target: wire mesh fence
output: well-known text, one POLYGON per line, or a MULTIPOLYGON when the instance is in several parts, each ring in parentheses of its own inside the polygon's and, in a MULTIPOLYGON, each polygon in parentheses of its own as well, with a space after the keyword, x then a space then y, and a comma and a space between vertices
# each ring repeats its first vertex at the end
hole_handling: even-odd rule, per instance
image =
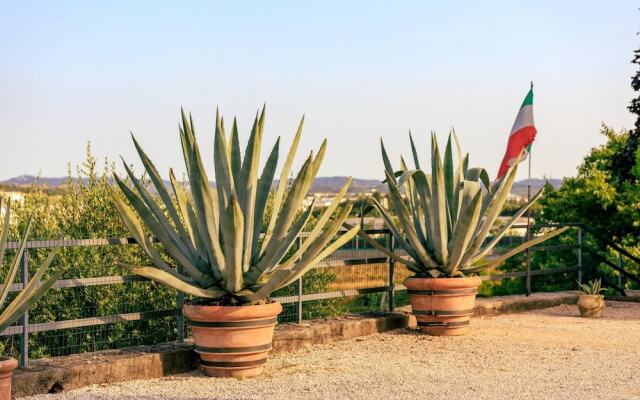
MULTIPOLYGON (((172 289, 136 276, 117 274, 121 271, 113 263, 124 258, 133 263, 143 263, 144 259, 131 239, 96 239, 30 242, 24 257, 35 265, 46 253, 43 249, 61 247, 63 259, 72 266, 28 315, 26 319, 0 333, 0 351, 18 358, 23 366, 28 360, 179 340, 189 336, 189 330, 181 316, 180 307, 184 299, 172 289)), ((278 322, 291 322, 349 314, 385 311, 408 303, 408 297, 402 285, 403 280, 412 274, 400 263, 391 261, 382 253, 356 237, 294 283, 273 293, 272 297, 282 303, 283 309, 278 322)), ((524 279, 524 265, 521 259, 513 262, 507 268, 492 272, 485 279, 505 282, 524 279)), ((366 231, 382 245, 400 255, 404 255, 403 250, 395 246, 390 232, 379 226, 367 226, 366 231)), ((571 255, 567 254, 558 258, 544 259, 534 267, 535 272, 549 267, 548 273, 555 273, 552 269, 565 264, 571 255)), ((557 281, 573 282, 580 263, 562 272, 557 281)), ((579 258, 575 233, 562 239, 573 244, 562 249, 579 258)), ((511 238, 502 243, 506 247, 514 247, 519 239, 511 238)), ((11 288, 14 293, 20 290, 23 284, 17 283, 11 288)), ((23 272, 30 273, 29 262, 24 262, 23 272)))

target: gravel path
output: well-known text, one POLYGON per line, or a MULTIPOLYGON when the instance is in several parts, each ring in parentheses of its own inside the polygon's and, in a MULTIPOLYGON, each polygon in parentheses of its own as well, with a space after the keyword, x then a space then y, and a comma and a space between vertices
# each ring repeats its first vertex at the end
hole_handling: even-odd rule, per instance
POLYGON ((640 303, 607 302, 604 318, 597 320, 579 319, 576 306, 562 306, 528 313, 473 319, 471 335, 463 337, 439 338, 426 336, 411 330, 406 330, 370 336, 272 356, 262 377, 244 380, 206 378, 199 372, 160 379, 93 386, 61 394, 30 397, 31 400, 112 399, 141 400, 178 399, 184 400, 225 399, 305 399, 479 399, 640 399, 640 303))

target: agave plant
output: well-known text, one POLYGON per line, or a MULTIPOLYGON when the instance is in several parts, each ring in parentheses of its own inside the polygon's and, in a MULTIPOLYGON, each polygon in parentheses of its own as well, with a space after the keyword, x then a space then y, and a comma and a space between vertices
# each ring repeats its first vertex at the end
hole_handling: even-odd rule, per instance
POLYGON ((601 279, 596 279, 598 280, 591 280, 586 284, 580 283, 582 282, 577 282, 582 293, 582 294, 587 295, 598 295, 604 290, 601 286, 601 279))
POLYGON ((517 172, 517 165, 512 167, 503 178, 492 184, 484 168, 469 168, 469 154, 463 157, 456 134, 451 132, 442 160, 435 134, 431 135, 431 174, 422 171, 413 138, 409 135, 415 168, 410 171, 402 158, 400 171, 394 172, 382 141, 382 154, 389 191, 389 203, 398 220, 374 198, 367 199, 382 216, 397 242, 407 252, 409 259, 393 254, 363 233, 359 234, 373 246, 406 266, 419 277, 448 277, 465 276, 486 268, 492 268, 528 248, 563 232, 568 228, 558 229, 536 237, 505 253, 488 261, 484 260, 504 235, 541 195, 541 190, 507 222, 500 227, 489 242, 485 243, 509 194, 517 172), (452 136, 455 140, 458 162, 454 167, 452 136))
POLYGON ((355 236, 359 229, 354 228, 332 241, 352 208, 349 204, 337 210, 350 184, 350 179, 316 222, 310 220, 314 205, 303 207, 303 202, 320 167, 326 148, 326 139, 316 155, 309 155, 293 181, 288 182, 304 122, 302 118, 280 174, 271 208, 266 206, 278 161, 280 139, 276 140, 259 177, 260 151, 264 128, 265 108, 255 118, 244 156, 240 154, 237 124, 235 118, 228 138, 225 131, 224 122, 217 112, 214 143, 214 160, 216 187, 212 189, 205 171, 196 139, 193 121, 182 112, 182 123, 179 130, 190 190, 190 197, 170 169, 171 194, 166 188, 156 168, 133 136, 134 144, 152 184, 158 193, 161 206, 123 160, 132 188, 116 175, 115 180, 130 205, 113 192, 113 197, 122 219, 136 240, 153 262, 154 267, 122 265, 133 272, 172 287, 184 293, 206 299, 216 299, 224 304, 250 304, 262 301, 273 291, 289 284, 355 236), (151 239, 146 236, 141 220, 170 257, 164 257, 151 239), (309 229, 308 235, 295 250, 291 248, 304 227, 309 229))
MULTIPOLYGON (((60 278, 62 271, 54 274, 44 281, 42 279, 44 275, 54 258, 56 251, 51 251, 29 282, 5 308, 4 306, 12 284, 18 271, 21 259, 25 249, 27 239, 31 229, 32 221, 32 217, 30 217, 25 230, 13 259, 9 263, 8 268, 3 285, 0 289, 0 306, 3 310, 0 314, 0 332, 15 322, 44 295, 45 292, 60 278)), ((0 269, 4 271, 4 258, 7 245, 7 240, 10 222, 11 202, 7 200, 2 229, 0 236, 0 269)), ((0 211, 3 207, 3 199, 0 197, 0 211)))

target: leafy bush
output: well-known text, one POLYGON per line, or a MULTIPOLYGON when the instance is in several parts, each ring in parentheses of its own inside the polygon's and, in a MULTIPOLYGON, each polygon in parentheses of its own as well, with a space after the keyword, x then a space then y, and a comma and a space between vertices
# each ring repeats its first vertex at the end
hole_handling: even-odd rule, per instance
MULTIPOLYGON (((66 188, 54 193, 36 182, 27 192, 22 203, 15 203, 13 210, 16 222, 11 227, 10 240, 16 240, 23 229, 27 216, 35 212, 31 233, 31 240, 119 238, 130 236, 116 212, 108 187, 114 166, 106 160, 100 165, 88 144, 85 161, 73 170, 69 167, 66 188)), ((145 281, 120 284, 50 290, 30 313, 30 323, 37 323, 176 308, 177 291, 153 282, 145 281)), ((30 334, 30 357, 38 358, 175 340, 177 335, 176 317, 170 317, 30 334)), ((52 269, 64 267, 65 272, 61 279, 84 278, 127 274, 115 261, 143 265, 149 261, 137 245, 104 245, 97 246, 61 248, 54 261, 52 269)), ((348 312, 338 299, 304 303, 303 318, 325 317, 348 312)), ((336 277, 327 269, 319 269, 308 272, 303 281, 303 294, 325 292, 336 277)), ((0 350, 17 356, 18 337, 8 337, 0 346, 0 350)), ((46 250, 29 250, 30 266, 40 265, 46 254, 46 250)), ((274 296, 297 295, 297 287, 295 283, 276 292, 274 296)), ((281 321, 296 319, 287 315, 287 305, 281 321)), ((273 202, 269 198, 268 207, 273 202)))

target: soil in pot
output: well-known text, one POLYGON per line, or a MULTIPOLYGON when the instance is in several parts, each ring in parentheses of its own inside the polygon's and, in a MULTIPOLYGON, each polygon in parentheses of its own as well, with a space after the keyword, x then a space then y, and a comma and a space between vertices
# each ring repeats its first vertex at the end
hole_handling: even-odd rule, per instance
POLYGON ((405 280, 404 284, 408 290, 412 307, 412 313, 416 317, 419 328, 425 333, 436 336, 453 336, 462 335, 468 332, 470 317, 474 314, 475 299, 478 287, 481 281, 478 277, 452 278, 420 278, 410 277, 405 280))
POLYGON ((208 376, 223 377, 251 377, 259 375, 262 371, 272 345, 274 328, 277 323, 277 316, 282 310, 282 306, 276 302, 257 305, 234 306, 186 304, 183 309, 184 316, 190 323, 195 345, 195 351, 199 354, 203 370, 208 376))
POLYGON ((16 359, 9 357, 0 357, 0 400, 10 400, 11 398, 12 381, 13 371, 18 367, 18 363, 16 359))
POLYGON ((578 306, 580 313, 581 317, 594 318, 598 318, 602 316, 605 305, 604 296, 600 295, 579 295, 578 306))

